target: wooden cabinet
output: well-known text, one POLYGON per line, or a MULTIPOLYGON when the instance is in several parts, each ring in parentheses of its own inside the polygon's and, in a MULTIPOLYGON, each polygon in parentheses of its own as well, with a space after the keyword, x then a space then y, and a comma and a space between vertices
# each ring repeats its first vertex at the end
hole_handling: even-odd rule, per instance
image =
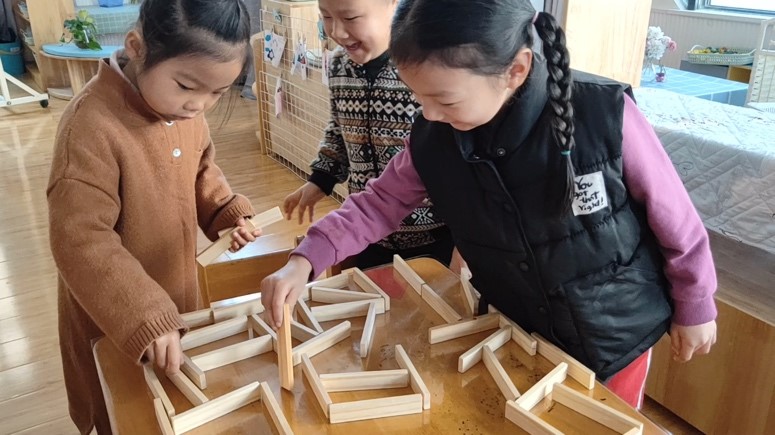
POLYGON ((747 84, 749 83, 752 69, 752 65, 716 65, 696 64, 689 62, 686 60, 682 60, 680 64, 680 69, 682 70, 724 79, 731 80, 747 84))
POLYGON ((40 47, 45 44, 58 42, 62 34, 64 20, 74 17, 74 0, 13 0, 13 8, 19 36, 24 42, 25 49, 34 60, 27 63, 27 68, 37 85, 44 91, 48 88, 64 87, 68 85, 68 75, 66 63, 46 58, 40 54, 40 47), (20 7, 20 3, 27 4, 26 12, 20 7), (30 40, 34 40, 34 45, 30 40))
POLYGON ((649 396, 706 434, 775 434, 775 293, 772 286, 775 281, 775 255, 711 233, 711 244, 718 275, 718 291, 716 297, 718 309, 718 340, 709 355, 696 357, 686 364, 672 361, 669 338, 665 337, 655 346, 646 392, 649 396))
POLYGON ((546 2, 548 11, 553 14, 565 29, 568 49, 571 55, 571 68, 611 78, 638 87, 640 83, 648 24, 651 7, 651 0, 623 0, 619 1, 601 0, 558 0, 546 2))

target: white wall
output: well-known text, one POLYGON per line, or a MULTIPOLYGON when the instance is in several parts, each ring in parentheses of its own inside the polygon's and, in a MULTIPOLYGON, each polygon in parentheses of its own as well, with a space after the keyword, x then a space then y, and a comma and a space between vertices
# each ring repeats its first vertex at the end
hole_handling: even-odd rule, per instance
POLYGON ((681 60, 686 58, 686 53, 692 46, 697 45, 720 47, 720 46, 746 48, 755 49, 760 32, 760 25, 763 18, 756 18, 741 16, 732 16, 718 13, 676 10, 663 10, 652 8, 649 25, 661 27, 665 34, 675 40, 679 48, 674 52, 665 54, 663 64, 670 67, 678 68, 681 60))

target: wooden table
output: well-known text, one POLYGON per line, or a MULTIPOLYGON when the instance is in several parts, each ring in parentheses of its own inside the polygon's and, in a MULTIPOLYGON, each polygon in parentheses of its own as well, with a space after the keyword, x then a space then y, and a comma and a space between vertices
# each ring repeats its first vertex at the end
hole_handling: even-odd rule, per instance
MULTIPOLYGON (((207 372, 208 388, 203 392, 212 399, 254 381, 267 381, 296 434, 408 434, 525 433, 504 417, 505 400, 482 362, 463 374, 457 372, 458 356, 489 335, 490 331, 431 346, 428 342, 427 328, 444 322, 388 265, 367 272, 391 297, 391 310, 377 317, 377 329, 369 357, 363 360, 357 355, 364 318, 351 319, 352 336, 311 359, 318 373, 395 369, 394 344, 402 344, 431 392, 433 406, 422 414, 329 425, 303 376, 300 365, 296 367, 294 392, 280 391, 276 355, 272 352, 207 372)), ((148 434, 159 433, 149 392, 144 382, 141 368, 134 365, 108 340, 100 339, 94 349, 114 434, 148 434)), ((541 356, 530 357, 512 341, 496 353, 520 391, 524 392, 554 367, 541 356)), ((270 433, 269 425, 261 412, 261 403, 253 403, 197 429, 192 434, 217 433, 270 433)), ((457 276, 434 260, 416 258, 408 263, 460 313, 465 313, 463 298, 457 276)), ((543 401, 533 411, 562 431, 587 435, 613 433, 605 427, 573 412, 561 405, 543 401)), ((665 432, 598 383, 590 393, 569 377, 565 385, 588 394, 643 422, 645 434, 665 434, 665 432)), ((333 402, 411 394, 411 388, 370 392, 332 393, 333 402)), ((169 381, 162 377, 162 383, 178 413, 192 407, 169 381)), ((192 350, 192 355, 247 338, 244 334, 192 350)), ((326 329, 339 322, 322 323, 326 329)))
POLYGON ((681 94, 738 106, 744 106, 748 89, 748 82, 744 83, 672 68, 666 67, 666 78, 664 82, 646 81, 641 83, 641 87, 662 89, 681 94))

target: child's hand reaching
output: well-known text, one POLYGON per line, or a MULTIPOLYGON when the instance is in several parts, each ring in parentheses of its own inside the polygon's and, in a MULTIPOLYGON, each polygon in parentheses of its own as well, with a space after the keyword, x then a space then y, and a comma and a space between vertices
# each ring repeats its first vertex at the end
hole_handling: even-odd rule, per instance
POLYGON ((285 266, 263 280, 261 284, 262 298, 262 302, 266 310, 266 318, 269 323, 278 328, 282 325, 283 307, 286 302, 293 308, 309 278, 309 276, 312 271, 312 266, 306 258, 296 255, 292 255, 285 266))
POLYGON ((257 229, 252 231, 248 230, 246 226, 246 221, 244 218, 240 218, 236 224, 236 229, 232 233, 232 240, 230 252, 236 252, 247 244, 256 240, 256 238, 261 236, 261 230, 257 229))
POLYGON ((284 201, 283 208, 287 219, 291 221, 293 212, 298 205, 299 208, 298 221, 299 225, 303 223, 305 213, 309 214, 309 222, 312 222, 314 215, 314 205, 326 196, 324 192, 314 183, 307 182, 300 188, 286 197, 284 201))
POLYGON ((169 374, 174 374, 178 373, 182 360, 183 353, 180 341, 180 332, 176 330, 159 337, 149 346, 145 352, 145 356, 151 364, 155 364, 169 374))
POLYGON ((671 324, 671 346, 673 353, 673 359, 680 362, 685 362, 690 361, 693 355, 703 355, 708 353, 716 341, 716 322, 712 321, 707 323, 693 326, 683 326, 675 324, 671 324))

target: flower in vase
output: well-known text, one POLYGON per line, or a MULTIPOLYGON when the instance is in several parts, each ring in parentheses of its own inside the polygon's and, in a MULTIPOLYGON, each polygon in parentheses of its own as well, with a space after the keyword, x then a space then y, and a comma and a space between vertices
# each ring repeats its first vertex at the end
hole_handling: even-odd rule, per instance
POLYGON ((644 58, 644 63, 649 62, 656 63, 660 61, 666 51, 674 51, 678 48, 676 42, 669 37, 665 35, 661 28, 657 26, 650 26, 648 29, 645 47, 644 58))

